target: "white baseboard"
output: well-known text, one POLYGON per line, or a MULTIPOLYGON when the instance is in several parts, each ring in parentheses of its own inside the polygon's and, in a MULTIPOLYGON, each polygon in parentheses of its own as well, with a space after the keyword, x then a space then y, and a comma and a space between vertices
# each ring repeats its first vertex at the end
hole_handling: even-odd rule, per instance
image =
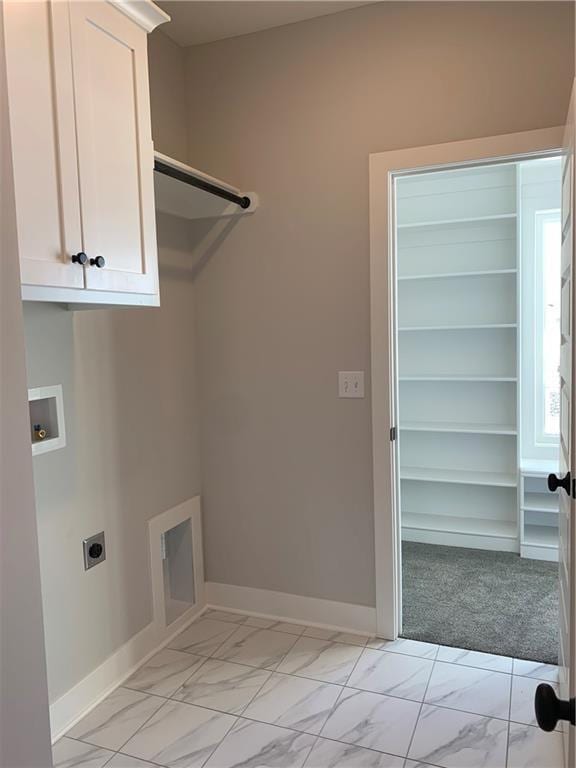
POLYGON ((53 743, 87 714, 92 709, 136 671, 144 663, 164 647, 189 624, 206 610, 204 606, 196 605, 169 626, 169 632, 160 633, 156 624, 152 622, 122 646, 103 663, 62 696, 50 705, 50 718, 52 739, 53 743))
POLYGON ((558 562, 559 556, 558 547, 531 545, 522 544, 521 546, 520 553, 521 557, 525 558, 549 561, 550 562, 558 562))
MULTIPOLYGON (((50 706, 52 741, 56 741, 150 658, 165 646, 188 625, 202 614, 208 607, 240 612, 277 620, 288 621, 340 631, 374 634, 376 626, 376 608, 283 593, 268 590, 244 587, 209 582, 204 585, 201 575, 197 572, 198 602, 166 628, 159 615, 100 665, 50 706)), ((180 507, 174 509, 174 514, 184 514, 180 507)), ((161 613, 159 607, 155 602, 156 613, 161 613)), ((197 544, 201 534, 198 527, 197 544)), ((197 562, 202 563, 199 556, 197 562)))
POLYGON ((284 621, 288 621, 341 631, 373 634, 376 630, 376 609, 371 607, 254 588, 230 585, 213 582, 205 582, 205 593, 207 606, 211 608, 220 608, 238 612, 243 612, 284 621))
POLYGON ((194 606, 165 630, 156 622, 152 622, 119 649, 97 668, 61 697, 50 705, 52 740, 56 741, 150 658, 165 646, 188 625, 202 614, 208 607, 250 614, 281 621, 289 621, 339 631, 374 634, 376 625, 376 613, 375 608, 254 588, 207 582, 204 589, 205 603, 194 606))
POLYGON ((149 523, 151 575, 153 599, 152 622, 131 638, 93 671, 50 705, 50 718, 53 743, 129 677, 143 664, 166 645, 189 624, 205 610, 200 496, 196 496, 173 508, 152 518, 149 523), (161 534, 189 518, 191 523, 195 593, 195 604, 166 626, 165 594, 162 569, 161 534))
POLYGON ((501 537, 496 535, 463 534, 455 532, 402 527, 402 537, 403 541, 460 547, 485 550, 509 552, 518 552, 518 542, 516 538, 501 537))

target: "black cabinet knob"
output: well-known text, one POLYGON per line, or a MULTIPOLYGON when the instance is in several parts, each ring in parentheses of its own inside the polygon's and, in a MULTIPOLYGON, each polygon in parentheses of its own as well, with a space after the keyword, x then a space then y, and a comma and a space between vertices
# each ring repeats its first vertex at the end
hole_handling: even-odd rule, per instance
POLYGON ((565 720, 575 725, 575 699, 563 700, 558 698, 553 688, 549 684, 541 683, 536 689, 534 702, 536 718, 539 726, 542 730, 550 732, 555 729, 558 721, 565 720))
POLYGON ((98 256, 90 259, 90 264, 91 266, 95 266, 98 268, 103 268, 105 265, 105 260, 103 256, 98 256))
POLYGON ((71 261, 74 263, 81 264, 79 265, 84 265, 88 262, 88 258, 85 252, 80 252, 71 256, 71 261))
POLYGON ((555 492, 559 488, 563 488, 566 493, 570 496, 572 491, 571 486, 571 476, 569 471, 562 480, 555 474, 549 474, 547 480, 547 484, 549 492, 555 492))

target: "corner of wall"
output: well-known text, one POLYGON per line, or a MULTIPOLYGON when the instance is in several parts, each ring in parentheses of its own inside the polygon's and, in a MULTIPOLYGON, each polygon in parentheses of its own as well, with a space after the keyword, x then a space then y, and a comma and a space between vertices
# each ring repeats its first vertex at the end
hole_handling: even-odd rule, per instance
POLYGON ((186 84, 186 51, 170 38, 162 29, 158 28, 149 37, 148 43, 152 130, 155 148, 159 151, 183 162, 188 162, 188 94, 186 84))
POLYGON ((2 386, 0 390, 1 438, 0 561, 0 688, 2 692, 0 707, 0 765, 12 768, 44 768, 52 764, 50 749, 47 682, 38 547, 34 500, 26 386, 23 327, 10 134, 8 115, 3 15, 0 7, 0 252, 1 288, 0 311, 2 386))

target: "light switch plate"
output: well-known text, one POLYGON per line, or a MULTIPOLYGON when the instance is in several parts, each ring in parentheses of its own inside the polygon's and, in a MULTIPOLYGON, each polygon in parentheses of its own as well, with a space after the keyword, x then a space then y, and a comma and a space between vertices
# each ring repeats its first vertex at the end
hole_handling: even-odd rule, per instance
POLYGON ((338 374, 338 385, 339 397, 344 398, 364 398, 364 371, 340 371, 338 374))

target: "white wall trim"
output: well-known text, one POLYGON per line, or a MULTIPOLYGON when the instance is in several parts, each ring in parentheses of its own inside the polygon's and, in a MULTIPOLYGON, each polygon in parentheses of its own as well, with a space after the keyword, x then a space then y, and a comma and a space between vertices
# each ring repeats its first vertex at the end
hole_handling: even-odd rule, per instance
POLYGON ((173 638, 210 608, 248 614, 281 621, 288 621, 338 631, 367 634, 374 635, 376 623, 376 608, 253 588, 207 582, 204 586, 205 602, 199 603, 166 628, 159 622, 153 621, 92 672, 50 706, 52 741, 55 742, 154 655, 171 642, 173 638))
POLYGON ((161 538, 164 533, 179 524, 189 520, 192 550, 194 589, 194 604, 184 615, 191 613, 199 606, 204 606, 204 578, 203 551, 200 496, 197 496, 149 520, 149 539, 154 622, 159 636, 170 631, 177 622, 166 623, 166 596, 161 548, 161 538))
POLYGON ((405 527, 401 537, 403 541, 417 542, 449 546, 463 547, 473 549, 489 550, 505 552, 518 552, 518 540, 516 536, 512 538, 502 536, 461 533, 442 530, 409 528, 405 527))
POLYGON ((129 677, 143 664, 165 646, 205 610, 200 514, 200 497, 197 496, 151 519, 149 526, 151 533, 151 570, 153 582, 153 620, 82 680, 50 705, 51 734, 53 743, 129 677), (158 554, 158 541, 153 539, 170 526, 189 518, 193 521, 194 569, 196 601, 192 607, 167 626, 165 620, 164 601, 159 596, 161 565, 158 554), (160 564, 160 575, 157 570, 160 564))
POLYGON ((400 529, 397 509, 397 442, 390 443, 390 428, 397 425, 397 398, 396 391, 397 373, 394 232, 387 222, 394 220, 392 189, 395 175, 412 171, 478 163, 482 161, 527 157, 558 150, 562 147, 563 128, 554 127, 540 130, 371 154, 369 159, 370 213, 371 374, 372 404, 374 522, 375 532, 375 573, 377 629, 379 635, 392 639, 398 636, 401 618, 400 529))
POLYGON ((206 582, 205 589, 207 607, 229 610, 240 613, 246 613, 282 621, 287 621, 340 631, 374 634, 376 623, 376 612, 374 607, 358 605, 261 589, 210 582, 206 582))
POLYGON ((158 25, 168 22, 172 18, 151 0, 109 0, 110 3, 140 26, 148 33, 152 32, 158 25))
POLYGON ((50 705, 50 716, 52 739, 53 744, 116 688, 120 685, 150 658, 167 645, 178 634, 205 611, 205 606, 197 605, 171 625, 169 634, 159 637, 153 621, 126 643, 97 668, 62 696, 50 705))

